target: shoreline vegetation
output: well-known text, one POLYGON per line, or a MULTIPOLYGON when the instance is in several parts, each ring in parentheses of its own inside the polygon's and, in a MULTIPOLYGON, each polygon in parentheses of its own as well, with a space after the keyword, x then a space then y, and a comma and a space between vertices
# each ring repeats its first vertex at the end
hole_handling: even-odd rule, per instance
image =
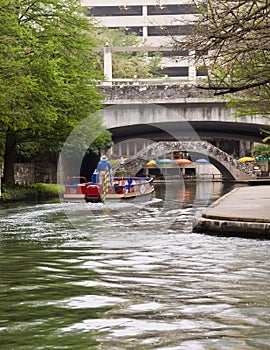
POLYGON ((64 185, 52 184, 40 183, 35 184, 27 185, 21 185, 7 186, 3 185, 0 199, 0 203, 11 201, 22 201, 26 200, 35 201, 51 199, 59 197, 59 194, 64 193, 64 185))

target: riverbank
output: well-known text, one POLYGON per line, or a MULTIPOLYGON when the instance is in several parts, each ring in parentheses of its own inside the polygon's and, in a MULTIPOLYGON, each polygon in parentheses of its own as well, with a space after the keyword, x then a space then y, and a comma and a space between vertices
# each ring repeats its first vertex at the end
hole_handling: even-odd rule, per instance
POLYGON ((237 188, 220 198, 203 211, 201 217, 195 224, 194 231, 196 232, 213 233, 229 235, 237 235, 241 234, 247 236, 261 237, 270 238, 270 185, 262 185, 260 186, 250 186, 237 188))
POLYGON ((59 198, 59 192, 63 193, 64 189, 65 188, 56 184, 36 183, 38 184, 26 185, 4 186, 3 185, 0 201, 3 202, 15 201, 34 200, 44 200, 54 198, 59 198))

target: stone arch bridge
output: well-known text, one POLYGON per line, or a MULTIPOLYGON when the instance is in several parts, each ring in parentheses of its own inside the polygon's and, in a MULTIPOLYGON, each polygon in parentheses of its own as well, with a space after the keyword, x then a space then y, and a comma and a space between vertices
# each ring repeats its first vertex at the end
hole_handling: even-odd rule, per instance
POLYGON ((135 176, 146 164, 149 160, 155 159, 175 151, 185 151, 191 153, 191 159, 195 156, 202 156, 207 157, 212 164, 220 171, 223 176, 224 180, 243 181, 253 179, 252 169, 245 163, 241 163, 223 151, 209 143, 205 141, 165 141, 161 142, 156 142, 151 144, 123 163, 112 168, 114 173, 118 170, 122 170, 131 176, 135 176))

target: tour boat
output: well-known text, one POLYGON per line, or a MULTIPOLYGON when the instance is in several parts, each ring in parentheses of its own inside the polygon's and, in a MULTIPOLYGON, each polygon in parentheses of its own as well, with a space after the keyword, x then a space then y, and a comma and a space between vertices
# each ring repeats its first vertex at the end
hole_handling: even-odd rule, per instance
POLYGON ((88 182, 86 178, 81 176, 72 176, 67 179, 67 183, 65 185, 65 192, 63 197, 65 201, 105 202, 105 200, 114 200, 139 199, 147 197, 151 199, 154 190, 153 183, 153 178, 149 177, 115 177, 111 180, 111 184, 106 185, 96 182, 88 182))

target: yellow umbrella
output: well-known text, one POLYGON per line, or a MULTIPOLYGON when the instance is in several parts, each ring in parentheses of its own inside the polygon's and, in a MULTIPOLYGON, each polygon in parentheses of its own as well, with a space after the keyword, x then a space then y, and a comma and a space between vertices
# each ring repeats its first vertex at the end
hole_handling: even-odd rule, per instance
POLYGON ((255 160, 253 157, 251 157, 247 156, 247 157, 240 158, 239 161, 240 162, 251 162, 255 160))
POLYGON ((152 165, 156 165, 156 164, 155 160, 150 160, 149 163, 148 161, 146 165, 148 166, 152 165))

